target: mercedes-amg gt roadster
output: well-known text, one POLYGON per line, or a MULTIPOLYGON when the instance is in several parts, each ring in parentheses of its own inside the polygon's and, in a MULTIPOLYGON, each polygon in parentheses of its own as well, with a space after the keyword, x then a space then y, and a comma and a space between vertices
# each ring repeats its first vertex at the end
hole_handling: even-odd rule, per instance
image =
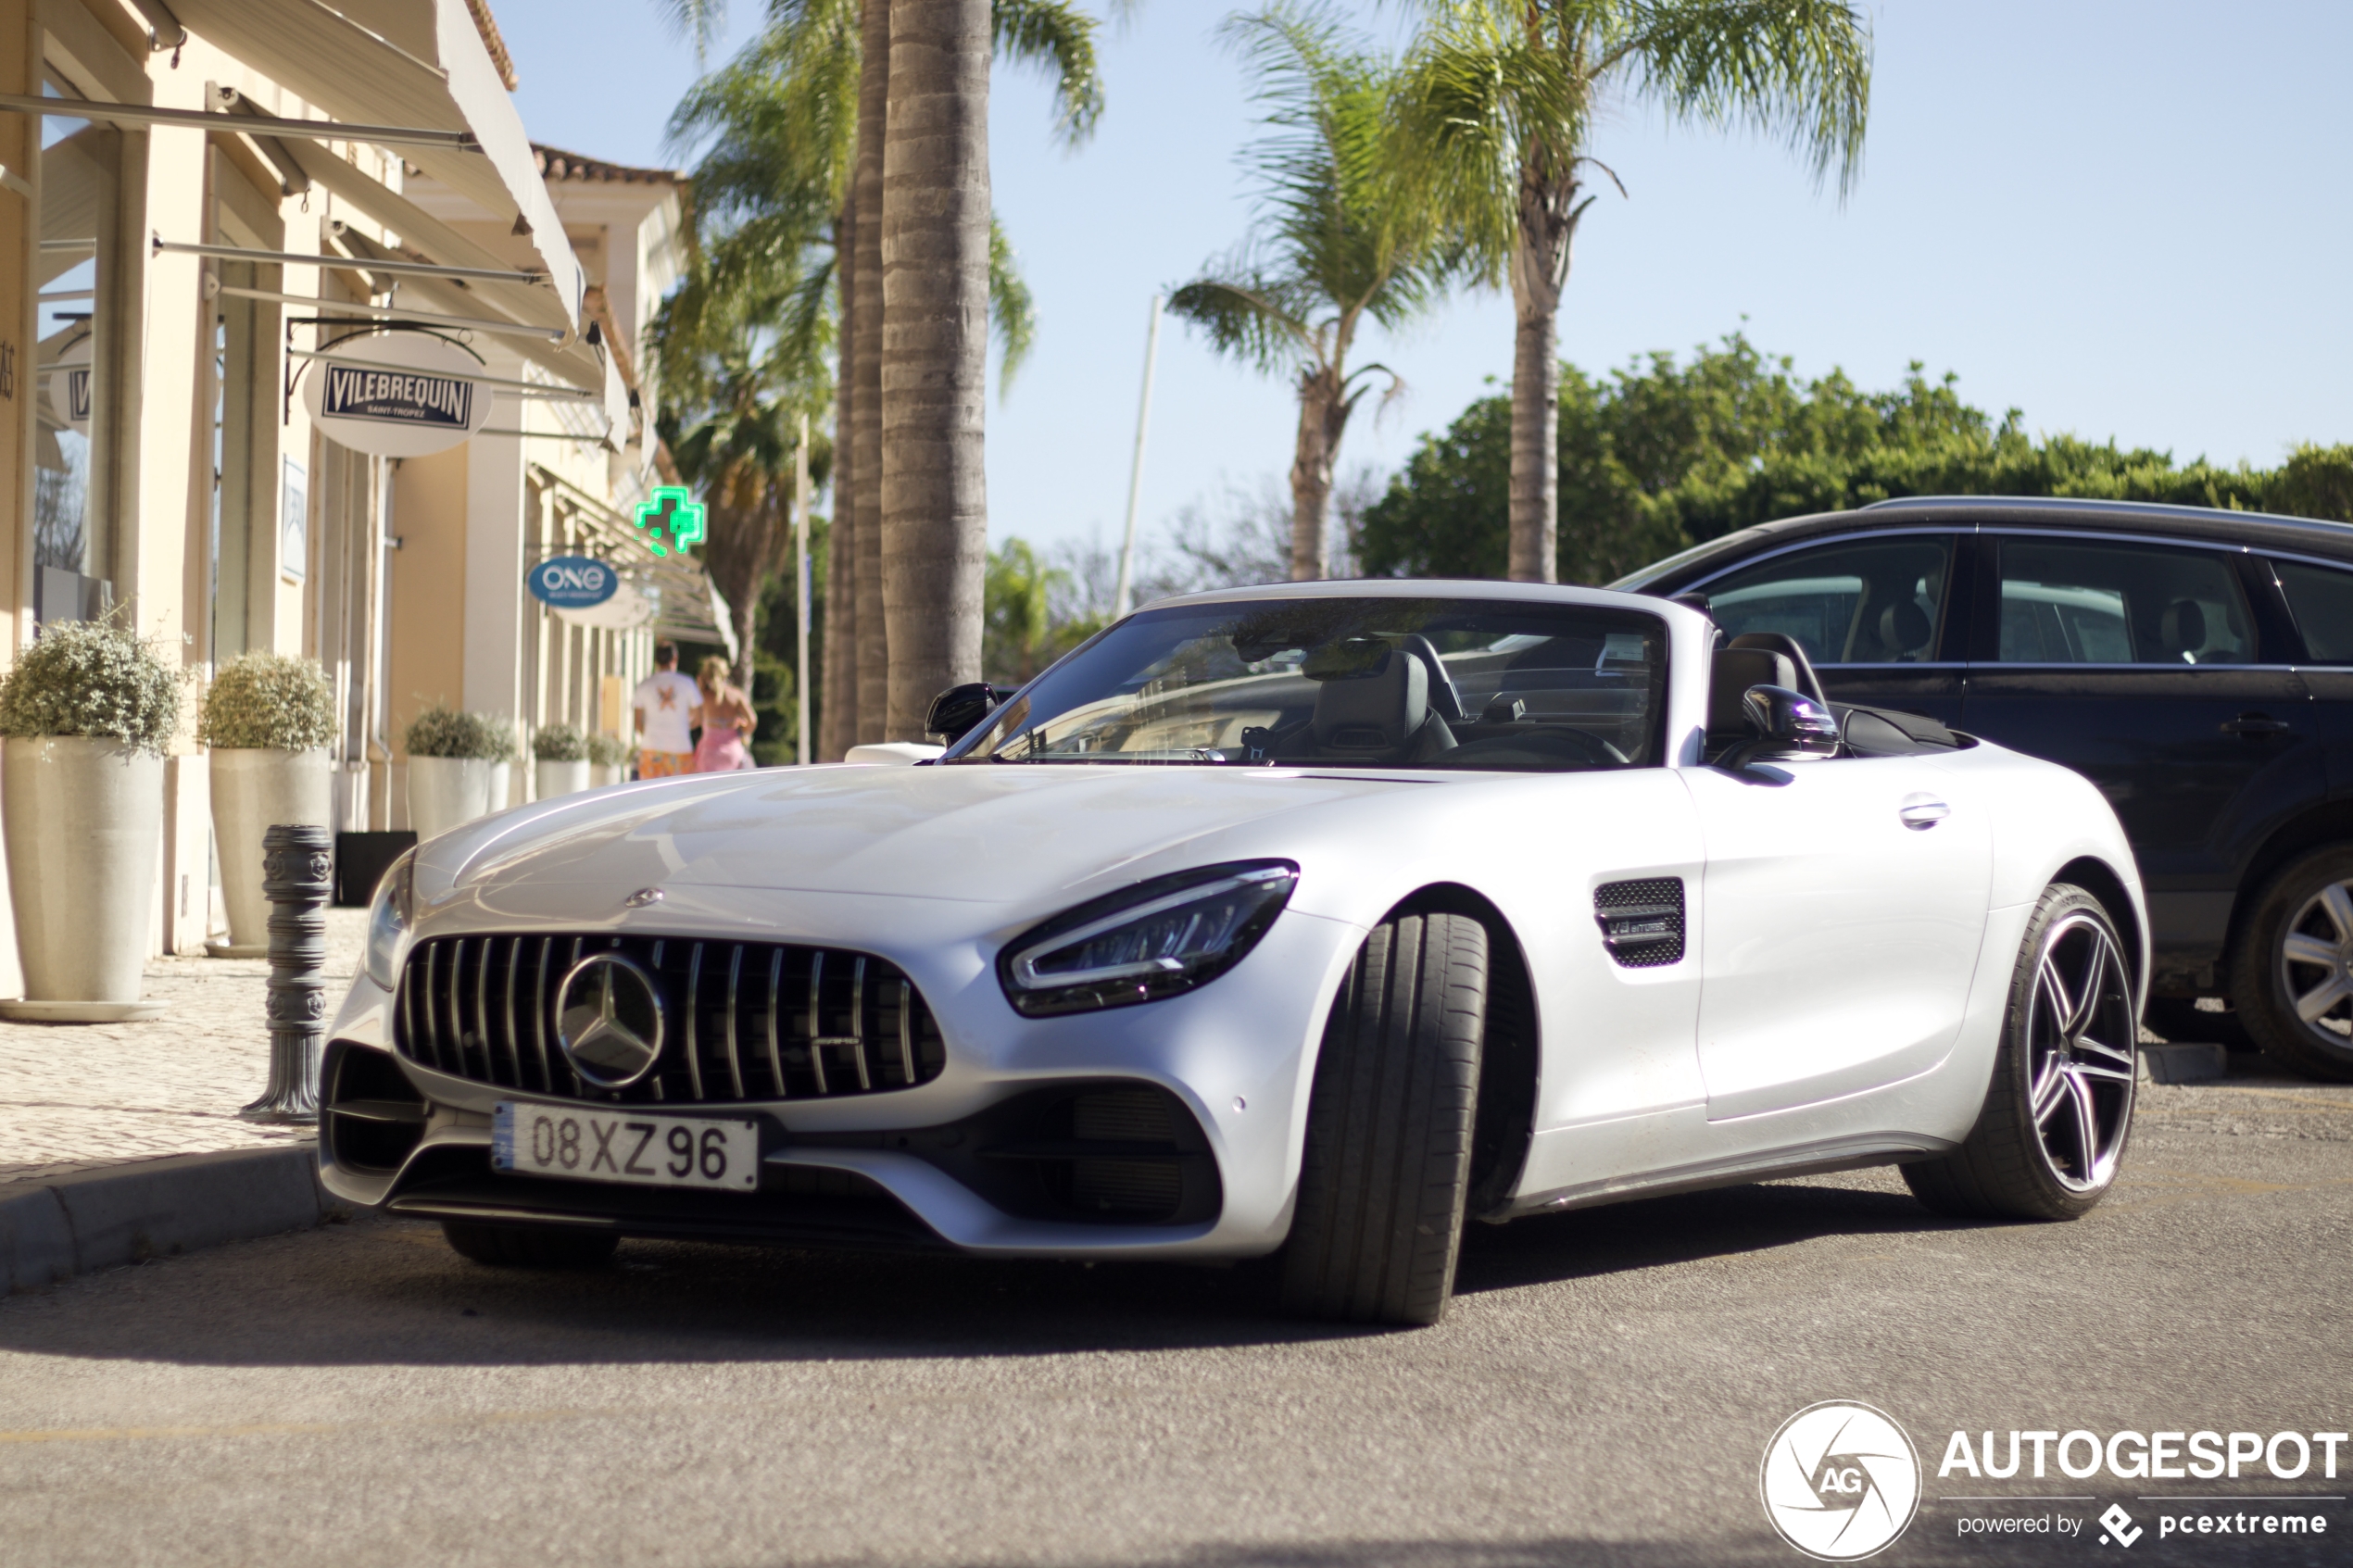
POLYGON ((2108 804, 2083 778, 1909 714, 1829 703, 1796 642, 1766 630, 1725 641, 1703 607, 1606 591, 1491 583, 1346 582, 1219 591, 1160 602, 1116 623, 1014 694, 958 687, 933 709, 945 751, 914 766, 844 765, 674 778, 571 796, 488 817, 422 845, 384 877, 371 912, 365 965, 333 1022, 322 1065, 324 1182, 342 1199, 441 1221, 459 1252, 489 1264, 591 1265, 630 1236, 1079 1259, 1230 1260, 1274 1253, 1289 1309, 1349 1321, 1430 1323, 1449 1298, 1464 1223, 1804 1173, 1890 1164, 1940 1214, 2061 1220, 2086 1212, 2114 1182, 2130 1131, 2148 929, 2133 859, 2108 804))

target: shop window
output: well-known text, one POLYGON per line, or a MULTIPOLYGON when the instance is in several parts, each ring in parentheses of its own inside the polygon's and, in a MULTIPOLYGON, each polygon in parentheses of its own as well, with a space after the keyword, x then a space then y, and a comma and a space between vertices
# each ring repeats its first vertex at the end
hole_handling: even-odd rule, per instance
POLYGON ((43 117, 37 281, 32 608, 41 622, 97 618, 113 607, 107 451, 113 438, 109 364, 115 332, 110 311, 121 136, 114 130, 85 119, 43 117))

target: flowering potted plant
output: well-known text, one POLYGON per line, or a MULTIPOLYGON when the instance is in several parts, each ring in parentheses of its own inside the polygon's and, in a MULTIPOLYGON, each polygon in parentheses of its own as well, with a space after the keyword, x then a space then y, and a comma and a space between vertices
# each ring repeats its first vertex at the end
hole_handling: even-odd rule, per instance
POLYGON ((162 1008, 140 1000, 156 902, 164 800, 163 759, 180 722, 183 678, 155 646, 115 620, 47 624, 0 682, 0 735, 6 736, 0 808, 26 999, 0 1005, 0 1014, 60 1022, 108 1022, 157 1015, 162 1008))
POLYGON ((601 787, 628 782, 628 766, 635 752, 626 740, 618 735, 598 733, 586 737, 587 756, 590 767, 590 787, 601 787))
POLYGON ((587 740, 570 723, 559 722, 541 727, 533 737, 533 750, 535 762, 535 797, 541 801, 590 788, 590 764, 587 740))
POLYGON ((408 758, 408 796, 410 823, 422 842, 506 806, 509 797, 510 766, 514 750, 512 732, 506 721, 489 715, 455 710, 437 703, 410 724, 404 738, 408 758))
POLYGON ((253 957, 266 953, 270 904, 263 891, 263 834, 271 824, 330 826, 332 801, 329 743, 334 734, 333 689, 315 659, 255 650, 222 664, 199 704, 198 739, 210 748, 210 793, 215 838, 229 922, 229 942, 208 945, 216 957, 253 957))

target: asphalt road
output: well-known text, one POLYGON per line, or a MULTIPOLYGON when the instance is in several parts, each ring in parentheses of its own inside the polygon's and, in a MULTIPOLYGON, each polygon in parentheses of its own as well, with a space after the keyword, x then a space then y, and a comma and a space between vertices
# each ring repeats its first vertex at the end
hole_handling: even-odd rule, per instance
POLYGON ((2353 1504, 2181 1504, 2177 1512, 2300 1512, 2326 1518, 2327 1536, 2158 1538, 2148 1493, 2347 1495, 2353 1454, 2334 1481, 1972 1483, 1935 1473, 1953 1429, 2345 1431, 2353 1420, 2353 1090, 2240 1080, 2224 1086, 2147 1089, 2122 1190, 2075 1225, 1962 1226, 1931 1220, 1881 1171, 1768 1185, 1476 1229, 1447 1321, 1424 1332, 1331 1332, 1268 1316, 1265 1271, 981 1263, 629 1244, 612 1271, 573 1276, 496 1272, 458 1260, 429 1226, 369 1221, 110 1272, 0 1303, 0 1561, 9 1564, 391 1564, 1150 1563, 1189 1567, 1803 1562, 1768 1530, 1756 1481, 1766 1443, 1788 1415, 1822 1399, 1862 1399, 1894 1415, 1922 1450, 1926 1496, 1908 1532, 1874 1562, 2353 1562, 2353 1504), (2093 1516, 2120 1499, 2146 1531, 2127 1552, 2081 1535, 1962 1537, 1963 1517, 2093 1516), (2092 1502, 1989 1504, 1945 1500, 1982 1493, 2090 1495, 2092 1502))

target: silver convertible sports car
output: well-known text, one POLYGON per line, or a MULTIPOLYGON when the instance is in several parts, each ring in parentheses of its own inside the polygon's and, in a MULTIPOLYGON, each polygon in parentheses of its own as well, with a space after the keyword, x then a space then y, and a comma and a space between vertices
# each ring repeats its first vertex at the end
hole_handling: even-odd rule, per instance
POLYGON ((1087 1259, 1227 1260, 1276 1253, 1290 1310, 1353 1321, 1431 1322, 1448 1298, 1464 1223, 1806 1172, 1890 1164, 1941 1214, 2057 1219, 2084 1213, 2114 1182, 2130 1129, 2147 927, 2133 860, 2109 806, 2082 777, 1905 713, 1827 704, 1800 647, 1773 633, 1725 640, 1701 609, 1627 594, 1491 582, 1289 584, 1168 599, 1115 624, 1011 696, 961 687, 934 709, 947 750, 921 766, 844 765, 682 778, 576 795, 490 817, 421 846, 378 891, 364 970, 334 1021, 323 1065, 325 1183, 345 1200, 440 1220, 459 1252, 494 1264, 594 1264, 625 1235, 1087 1259))

